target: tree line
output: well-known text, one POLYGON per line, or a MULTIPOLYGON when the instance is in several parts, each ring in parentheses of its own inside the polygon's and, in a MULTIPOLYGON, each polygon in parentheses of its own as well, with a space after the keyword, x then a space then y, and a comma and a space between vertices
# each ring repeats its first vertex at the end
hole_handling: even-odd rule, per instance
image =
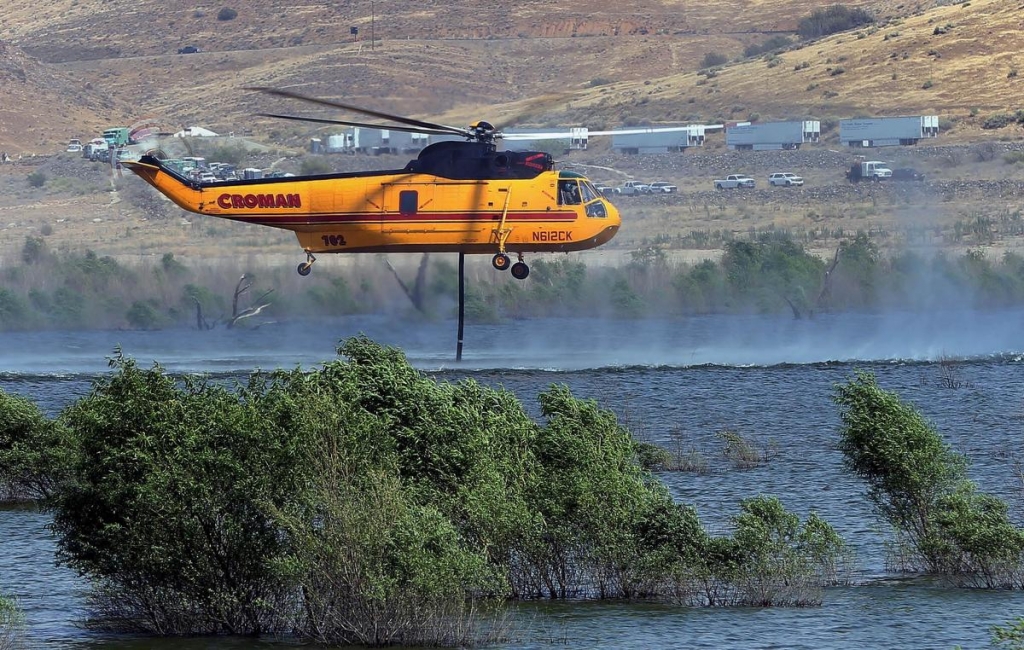
MULTIPOLYGON (((618 266, 587 266, 582 258, 535 259, 529 281, 519 282, 484 267, 467 285, 467 317, 472 321, 494 321, 508 318, 577 316, 622 318, 675 317, 710 314, 789 313, 798 318, 811 318, 817 313, 893 309, 905 310, 986 309, 1024 305, 1024 257, 1011 251, 991 260, 979 249, 955 257, 941 253, 927 257, 908 251, 884 257, 864 233, 842 241, 830 259, 821 259, 787 237, 762 236, 753 241, 728 241, 720 259, 691 264, 670 262, 664 249, 654 246, 636 249, 618 266)), ((454 262, 446 256, 423 257, 413 291, 397 271, 372 256, 342 272, 325 266, 308 278, 298 278, 291 267, 188 267, 169 253, 149 264, 127 266, 110 257, 93 253, 53 255, 40 237, 27 239, 20 265, 3 268, 0 290, 0 330, 119 328, 148 329, 194 326, 201 329, 238 323, 243 311, 259 309, 261 318, 324 317, 373 312, 402 305, 442 319, 454 315, 458 276, 454 262)))

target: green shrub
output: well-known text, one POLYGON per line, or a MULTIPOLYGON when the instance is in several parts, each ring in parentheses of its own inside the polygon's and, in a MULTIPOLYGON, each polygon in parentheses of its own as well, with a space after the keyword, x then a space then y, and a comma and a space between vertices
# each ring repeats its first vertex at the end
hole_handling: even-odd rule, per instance
POLYGON ((329 162, 323 156, 308 156, 303 158, 300 168, 301 175, 321 175, 331 173, 333 170, 329 162))
POLYGON ((42 262, 48 254, 46 243, 41 237, 26 237, 25 243, 23 244, 21 256, 23 262, 27 265, 32 265, 42 262))
POLYGON ((854 29, 863 25, 873 23, 875 19, 866 11, 859 8, 852 8, 839 4, 816 10, 810 15, 800 20, 797 27, 797 31, 800 37, 806 39, 816 38, 843 31, 854 29))
POLYGON ((47 419, 32 402, 22 397, 10 395, 0 389, 0 489, 8 498, 25 499, 48 499, 71 478, 78 451, 77 443, 68 430, 56 423, 47 419))
POLYGON ((904 569, 924 571, 949 577, 961 585, 992 588, 1021 587, 1021 577, 1024 566, 1024 534, 1010 523, 1005 503, 991 496, 977 493, 974 484, 966 479, 967 460, 961 455, 951 450, 917 410, 901 401, 895 394, 881 390, 872 374, 858 372, 847 384, 835 387, 834 400, 841 410, 840 449, 844 455, 846 467, 865 480, 875 509, 892 527, 896 536, 896 549, 904 569))
POLYGON ((1003 113, 998 113, 989 116, 983 121, 982 126, 983 129, 993 130, 1005 127, 1014 122, 1014 119, 1011 115, 1003 113))
POLYGON ((700 66, 701 69, 708 69, 717 67, 725 64, 730 60, 727 56, 718 52, 707 52, 702 59, 700 66))
POLYGON ((145 371, 119 353, 89 394, 63 411, 56 423, 73 437, 73 480, 62 482, 51 502, 59 560, 92 580, 99 619, 92 623, 164 634, 259 634, 288 631, 320 644, 464 645, 475 641, 476 603, 516 598, 672 598, 708 604, 813 604, 822 585, 832 583, 843 545, 830 528, 812 515, 803 525, 776 500, 762 497, 743 504, 733 537, 709 538, 692 508, 680 506, 636 460, 645 453, 612 413, 558 385, 539 395, 541 422, 534 422, 514 395, 470 381, 439 383, 411 367, 401 352, 357 337, 339 346, 340 359, 315 370, 257 373, 232 391, 198 376, 175 380, 157 366, 145 371))
POLYGON ((793 44, 793 40, 788 37, 781 35, 776 35, 769 38, 761 44, 751 44, 745 47, 743 54, 745 58, 750 58, 755 57, 761 54, 785 49, 793 44))
POLYGON ((13 599, 0 594, 0 650, 13 650, 24 647, 22 640, 25 625, 24 616, 13 599))
POLYGON ((136 300, 132 305, 127 312, 125 317, 129 325, 135 329, 146 330, 151 330, 156 329, 162 324, 164 319, 158 310, 158 305, 153 301, 142 301, 136 300))
POLYGON ((36 171, 31 173, 27 176, 27 180, 30 186, 34 188, 40 188, 44 186, 47 180, 47 177, 45 173, 41 171, 36 171))
POLYGON ((289 406, 276 391, 263 391, 258 379, 237 396, 201 379, 186 379, 180 387, 157 366, 143 371, 134 362, 119 355, 110 361, 114 372, 97 383, 90 394, 65 410, 59 419, 82 443, 73 484, 54 497, 54 527, 60 560, 94 581, 102 618, 157 634, 215 633, 256 634, 281 629, 280 615, 287 612, 293 595, 282 575, 285 541, 266 511, 302 493, 306 482, 300 432, 288 425, 289 406))

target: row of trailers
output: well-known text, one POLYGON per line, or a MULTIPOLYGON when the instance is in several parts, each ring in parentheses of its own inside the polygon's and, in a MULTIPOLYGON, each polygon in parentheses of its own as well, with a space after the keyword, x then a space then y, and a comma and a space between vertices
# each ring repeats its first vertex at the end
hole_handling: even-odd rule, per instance
MULTIPOLYGON (((697 125, 623 128, 609 131, 591 131, 585 127, 574 127, 567 129, 505 130, 504 147, 516 151, 534 150, 565 151, 586 149, 591 136, 610 136, 612 149, 615 153, 632 154, 675 153, 704 145, 708 133, 724 131, 726 145, 733 150, 778 150, 799 149, 802 144, 819 142, 821 135, 821 121, 804 120, 760 123, 743 122, 714 125, 697 125)), ((901 116, 840 120, 839 137, 842 145, 852 147, 874 147, 918 144, 919 140, 938 137, 938 116, 901 116)), ((459 136, 439 136, 368 128, 352 127, 340 133, 310 140, 310 149, 316 153, 353 153, 386 154, 415 153, 435 142, 446 140, 461 140, 459 136)))

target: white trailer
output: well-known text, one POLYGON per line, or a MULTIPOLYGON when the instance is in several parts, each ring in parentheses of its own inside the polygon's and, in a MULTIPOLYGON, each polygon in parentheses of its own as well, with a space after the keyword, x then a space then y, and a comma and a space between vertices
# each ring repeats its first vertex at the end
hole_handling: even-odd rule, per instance
POLYGON ((802 143, 817 143, 820 138, 820 121, 808 120, 761 123, 755 124, 747 123, 725 126, 727 148, 737 150, 763 150, 798 149, 802 143))
POLYGON ((707 130, 721 128, 721 126, 693 125, 679 127, 637 127, 606 132, 612 135, 612 148, 616 153, 635 154, 666 153, 680 152, 690 147, 703 146, 707 130))
POLYGON ((910 116, 840 120, 840 143, 852 147, 872 147, 906 145, 915 145, 922 139, 938 137, 938 116, 910 116))
POLYGON ((393 154, 417 152, 426 147, 431 141, 427 134, 412 133, 382 129, 352 127, 340 133, 327 136, 324 148, 325 153, 348 153, 393 154))

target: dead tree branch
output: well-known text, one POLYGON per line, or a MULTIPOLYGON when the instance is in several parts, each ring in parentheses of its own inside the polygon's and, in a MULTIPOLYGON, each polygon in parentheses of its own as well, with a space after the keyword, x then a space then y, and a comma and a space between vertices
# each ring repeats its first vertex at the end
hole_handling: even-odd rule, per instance
POLYGON ((252 287, 252 281, 247 281, 247 277, 244 273, 240 278, 235 288, 232 305, 232 316, 228 321, 226 327, 230 330, 238 321, 255 316, 262 312, 265 308, 269 307, 270 303, 259 304, 273 292, 273 289, 266 291, 254 302, 255 306, 244 309, 240 312, 238 308, 239 298, 252 287))
POLYGON ((201 303, 196 296, 191 296, 196 306, 196 322, 197 330, 203 331, 204 330, 211 330, 216 324, 216 320, 212 323, 208 323, 203 315, 201 303))
POLYGON ((834 271, 839 263, 841 246, 837 246, 832 262, 826 270, 824 276, 821 289, 815 302, 815 308, 821 308, 822 305, 831 294, 831 288, 834 271))

